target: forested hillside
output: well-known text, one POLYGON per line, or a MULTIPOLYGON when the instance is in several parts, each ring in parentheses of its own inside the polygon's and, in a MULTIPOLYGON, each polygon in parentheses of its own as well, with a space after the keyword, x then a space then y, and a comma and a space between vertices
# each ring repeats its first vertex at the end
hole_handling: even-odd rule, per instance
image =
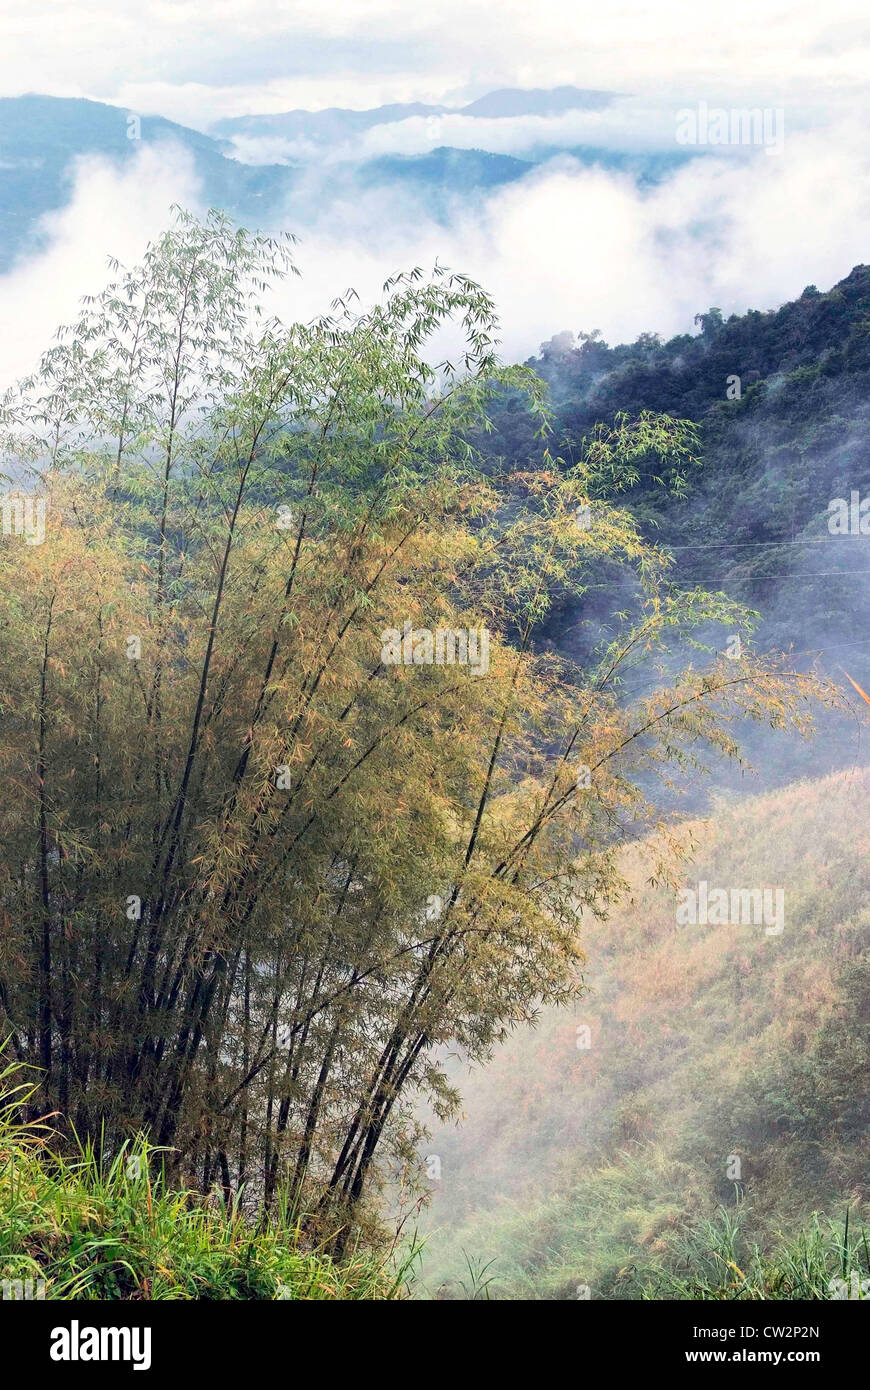
MULTIPOLYGON (((527 363, 547 384, 553 409, 550 434, 543 436, 517 393, 503 393, 493 413, 494 429, 475 438, 489 472, 548 467, 553 456, 567 469, 591 447, 606 448, 615 425, 649 410, 696 423, 695 452, 677 487, 662 487, 662 461, 652 452, 632 458, 633 477, 623 477, 621 502, 635 517, 643 533, 672 558, 667 582, 675 592, 699 586, 728 594, 756 611, 755 650, 787 652, 796 669, 823 671, 848 689, 844 671, 870 687, 870 536, 861 533, 831 534, 828 503, 870 491, 870 267, 860 265, 826 294, 810 285, 798 299, 775 310, 723 317, 717 308, 696 316, 700 331, 664 341, 649 332, 630 344, 609 347, 597 333, 558 333, 527 363)), ((551 643, 575 662, 588 663, 613 632, 613 613, 634 607, 636 596, 620 571, 603 564, 581 603, 554 601, 544 632, 551 643)), ((822 723, 822 737, 807 745, 762 743, 747 729, 747 743, 764 786, 784 785, 797 776, 819 776, 862 759, 855 725, 841 720, 822 723)), ((662 678, 652 663, 625 687, 626 698, 662 678)), ((723 768, 716 776, 720 786, 736 787, 735 774, 723 768)))
POLYGON ((833 1302, 870 1300, 870 152, 870 28, 855 1, 746 8, 460 1, 415 8, 388 0, 223 5, 8 2, 0 78, 0 664, 0 1310, 15 1300, 33 1364, 125 1366, 160 1377, 243 1378, 263 1329, 279 1340, 310 1302, 417 1303, 596 1301, 574 1315, 585 1352, 633 1380, 692 1364, 816 1364, 832 1381, 854 1345, 833 1302))
MULTIPOLYGON (((684 845, 673 812, 653 790, 691 785, 706 758, 737 760, 746 723, 805 733, 813 713, 839 703, 832 686, 747 651, 733 661, 704 634, 747 626, 740 604, 668 587, 666 561, 617 502, 636 457, 658 457, 664 484, 679 493, 693 449, 693 427, 655 412, 623 420, 569 472, 549 467, 488 480, 467 447, 497 389, 521 388, 541 414, 540 383, 527 369, 501 367, 494 354, 495 305, 477 283, 442 268, 395 277, 371 310, 348 304, 308 326, 260 318, 260 295, 295 269, 289 243, 244 232, 216 211, 203 223, 181 211, 137 268, 120 267, 2 406, 0 429, 13 492, 5 503, 0 618, 5 646, 0 767, 13 794, 0 807, 0 1028, 11 1066, 31 1092, 8 1097, 8 1120, 34 1144, 33 1126, 51 1114, 58 1165, 88 1146, 99 1193, 131 1143, 150 1142, 166 1154, 171 1205, 193 1191, 254 1223, 300 1224, 300 1240, 342 1263, 359 1238, 378 1247, 389 1210, 378 1195, 392 1165, 404 1166, 417 1193, 417 1097, 446 1117, 461 1104, 441 1066, 446 1047, 483 1061, 508 1031, 576 995, 585 917, 603 918, 622 891, 619 845, 654 833, 650 873, 671 883, 684 845), (617 613, 596 662, 571 667, 536 644, 553 601, 582 606, 604 568, 632 588, 634 613, 617 613), (671 680, 625 704, 620 676, 658 652, 672 661, 671 680), (453 323, 465 339, 460 368, 436 372, 422 351, 440 328, 453 323)), ((198 1234, 232 1266, 237 1247, 206 1223, 198 1234)), ((24 1225, 3 1257, 28 1258, 24 1225)))
MULTIPOLYGON (((496 1297, 576 1297, 577 1286, 590 1286, 592 1297, 701 1296, 700 1282, 680 1290, 680 1274, 708 1272, 717 1296, 824 1296, 838 1237, 813 1225, 814 1213, 859 1224, 868 1198, 862 1151, 868 1120, 866 1089, 870 928, 862 904, 865 890, 866 754, 858 725, 831 718, 811 745, 746 733, 760 785, 778 790, 748 801, 750 786, 720 770, 687 882, 787 885, 788 921, 781 938, 748 926, 677 926, 672 891, 650 889, 636 873, 634 901, 603 923, 584 923, 588 999, 570 1012, 545 1012, 538 1028, 515 1034, 487 1070, 468 1075, 455 1060, 468 1118, 460 1130, 436 1128, 430 1147, 439 1156, 425 1274, 427 1291, 451 1297, 472 1287, 496 1297), (781 1272, 798 1261, 815 1279, 799 1293, 781 1272), (746 1285, 725 1271, 729 1257, 748 1275, 746 1285), (757 1240, 764 1272, 748 1272, 757 1240), (591 1047, 578 1047, 583 1027, 591 1029, 591 1047), (799 780, 838 767, 844 771, 815 780, 799 780)), ((870 684, 870 552, 867 536, 829 532, 828 503, 870 486, 870 267, 860 266, 826 294, 813 287, 778 310, 723 318, 715 308, 699 316, 700 333, 663 342, 654 335, 611 348, 596 334, 557 334, 529 364, 550 385, 554 409, 552 436, 537 438, 517 398, 501 397, 494 434, 479 438, 490 468, 547 465, 546 448, 570 461, 621 417, 652 409, 698 422, 697 464, 682 495, 655 484, 656 464, 642 458, 623 503, 674 560, 669 578, 679 588, 697 582, 742 598, 759 612, 758 649, 791 649, 795 665, 870 684)), ((548 632, 559 649, 579 658, 598 640, 624 590, 618 576, 604 569, 599 590, 555 613, 548 632)), ((628 701, 640 686, 635 676, 624 691, 628 701)))
MULTIPOLYGON (((596 332, 556 335, 529 364, 549 385, 555 410, 553 434, 547 442, 535 437, 535 424, 516 397, 502 400, 495 433, 482 443, 491 465, 540 463, 545 446, 571 460, 600 423, 611 423, 619 412, 658 411, 699 423, 699 462, 686 499, 675 498, 653 484, 654 461, 648 461, 628 502, 652 536, 674 555, 673 579, 680 584, 699 582, 735 593, 761 611, 764 619, 758 640, 762 645, 843 651, 853 646, 861 670, 870 644, 865 640, 870 552, 864 535, 832 536, 827 527, 827 503, 870 485, 870 266, 858 266, 826 294, 809 285, 799 299, 768 312, 756 310, 724 319, 716 307, 697 316, 700 332, 665 341, 649 332, 630 344, 609 347, 596 332)), ((562 637, 577 617, 564 612, 562 637)))

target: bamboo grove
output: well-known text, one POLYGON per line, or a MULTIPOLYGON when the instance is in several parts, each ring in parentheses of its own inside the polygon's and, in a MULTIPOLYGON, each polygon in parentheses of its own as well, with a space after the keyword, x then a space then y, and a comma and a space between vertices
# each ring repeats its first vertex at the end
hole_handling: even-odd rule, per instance
POLYGON ((580 461, 502 477, 480 476, 471 444, 493 391, 526 391, 548 425, 530 373, 497 365, 494 305, 475 283, 440 268, 396 277, 367 311, 349 294, 317 322, 286 326, 262 307, 293 288, 292 245, 182 213, 133 270, 112 265, 113 282, 47 350, 39 370, 4 399, 2 421, 7 499, 38 493, 48 506, 41 545, 5 525, 0 542, 0 1032, 39 1081, 39 1111, 112 1149, 144 1130, 190 1181, 236 1194, 266 1214, 279 1193, 340 1224, 396 1168, 417 1172, 419 1096, 448 1116, 459 1104, 440 1064, 447 1047, 483 1061, 506 1030, 581 989, 583 914, 604 914, 620 890, 619 845, 652 829, 650 876, 672 875, 681 844, 678 827, 660 824, 652 788, 713 754, 738 755, 730 721, 745 714, 778 727, 807 724, 812 683, 779 662, 716 657, 698 637, 748 620, 721 597, 670 590, 667 557, 645 542, 616 497, 651 457, 667 486, 682 487, 696 444, 690 425, 651 415, 598 431, 580 461), (538 639, 553 602, 582 604, 604 570, 625 572, 632 611, 614 615, 594 668, 578 670, 538 639), (420 657, 416 633, 486 633, 487 663, 420 657), (626 697, 625 670, 682 652, 680 673, 626 697), (388 629, 415 643, 412 660, 383 659, 388 629), (448 329, 457 361, 431 366, 433 337, 448 329))

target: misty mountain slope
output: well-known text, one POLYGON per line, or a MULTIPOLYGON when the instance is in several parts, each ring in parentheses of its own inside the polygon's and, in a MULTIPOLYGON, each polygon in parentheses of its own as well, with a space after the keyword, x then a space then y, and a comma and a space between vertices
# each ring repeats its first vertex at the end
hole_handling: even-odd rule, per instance
MULTIPOLYGON (((644 333, 635 342, 611 347, 595 334, 558 333, 528 364, 548 383, 555 410, 554 447, 571 460, 598 421, 610 422, 618 412, 659 411, 700 423, 702 466, 695 475, 688 505, 652 485, 652 459, 641 487, 628 498, 641 517, 655 523, 659 541, 693 547, 678 561, 694 577, 701 573, 702 551, 714 543, 763 541, 792 541, 817 520, 836 490, 870 486, 870 266, 859 265, 825 294, 810 285, 798 299, 766 312, 757 310, 723 319, 717 308, 698 315, 700 331, 663 342, 655 333, 644 333)), ((491 457, 525 466, 540 459, 543 445, 534 439, 534 424, 515 398, 507 398, 494 418, 497 428, 486 447, 491 457)), ((708 555, 708 576, 762 579, 765 571, 754 556, 708 555)), ((786 556, 772 551, 778 570, 786 556)))
MULTIPOLYGON (((641 518, 655 524, 657 540, 674 547, 679 581, 727 582, 748 598, 769 599, 779 586, 765 583, 765 575, 826 569, 853 569, 862 538, 846 548, 827 532, 827 507, 831 498, 870 488, 870 267, 860 265, 825 294, 810 285, 799 298, 775 310, 722 317, 716 308, 698 316, 701 331, 662 342, 654 333, 613 348, 591 336, 574 347, 566 333, 556 336, 530 364, 549 384, 556 409, 556 440, 570 458, 598 421, 610 421, 619 412, 660 411, 700 423, 702 465, 695 476, 688 503, 669 497, 648 482, 631 498, 641 518), (830 542, 823 567, 812 547, 789 549, 790 543, 804 540, 830 542)), ((503 421, 502 444, 511 456, 527 457, 531 443, 515 410, 503 421)), ((826 585, 801 588, 801 602, 815 604, 826 585)), ((848 623, 849 603, 834 605, 848 623)))
POLYGON ((462 115, 475 117, 500 118, 529 115, 546 116, 561 114, 575 110, 589 110, 598 111, 607 108, 617 97, 617 93, 592 89, 579 89, 570 85, 546 89, 526 89, 504 88, 491 92, 459 109, 462 115))
POLYGON ((413 102, 409 103, 393 103, 365 110, 332 107, 319 111, 295 110, 271 114, 253 114, 222 119, 214 123, 211 128, 216 136, 252 135, 314 140, 327 144, 336 143, 381 124, 417 117, 437 116, 450 109, 440 105, 413 102))
MULTIPOLYGON (((759 651, 787 651, 802 670, 815 663, 845 685, 840 666, 870 688, 870 536, 830 533, 828 508, 833 499, 870 496, 870 267, 860 264, 826 293, 809 286, 799 298, 774 309, 724 317, 714 308, 699 316, 700 332, 663 341, 650 332, 631 343, 611 347, 593 334, 559 333, 529 363, 550 387, 555 413, 551 450, 572 462, 598 422, 611 423, 619 412, 659 411, 698 422, 700 447, 686 497, 674 497, 654 482, 657 459, 642 464, 640 485, 620 495, 647 535, 673 556, 670 581, 682 588, 698 585, 730 594, 761 614, 755 642, 759 651)), ((505 396, 494 415, 495 432, 477 440, 489 468, 541 466, 544 444, 534 438, 534 422, 518 397, 505 396)), ((579 611, 570 605, 554 611, 548 636, 571 657, 585 662, 621 596, 604 582, 579 611)), ((842 722, 810 748, 798 771, 790 753, 780 762, 778 748, 768 755, 765 771, 771 783, 824 772, 862 758, 853 729, 842 722)))
POLYGON ((440 147, 423 155, 413 156, 390 155, 369 160, 355 173, 348 167, 343 172, 350 181, 355 177, 360 187, 366 190, 393 184, 413 191, 425 198, 428 211, 442 220, 448 220, 456 193, 460 190, 465 194, 482 193, 521 178, 535 167, 531 162, 506 155, 491 154, 484 151, 440 147))
POLYGON ((866 1144, 870 1113, 867 1080, 870 1057, 870 817, 870 768, 719 807, 713 817, 696 825, 697 849, 683 879, 687 887, 784 888, 784 930, 768 936, 760 925, 677 925, 675 893, 635 883, 636 898, 603 923, 587 922, 583 928, 589 995, 570 1010, 545 1012, 538 1028, 512 1035, 485 1070, 460 1077, 467 1119, 461 1128, 436 1128, 427 1152, 440 1158, 442 1180, 434 1184, 423 1278, 429 1291, 467 1278, 463 1250, 478 1262, 493 1261, 494 1296, 569 1298, 585 1283, 596 1297, 637 1297, 637 1280, 658 1264, 667 1268, 684 1230, 740 1195, 746 1237, 769 1243, 777 1231, 793 1231, 813 1210, 870 1215, 866 1144))

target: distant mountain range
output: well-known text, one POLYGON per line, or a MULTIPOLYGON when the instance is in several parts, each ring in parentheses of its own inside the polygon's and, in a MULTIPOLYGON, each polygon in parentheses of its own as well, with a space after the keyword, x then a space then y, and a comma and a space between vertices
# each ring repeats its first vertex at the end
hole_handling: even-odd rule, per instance
POLYGON ((455 107, 417 103, 385 105, 364 111, 336 108, 313 112, 300 110, 268 115, 251 115, 219 121, 212 128, 216 134, 230 137, 238 134, 300 138, 336 143, 379 125, 410 119, 451 114, 474 118, 506 118, 531 115, 554 116, 573 110, 603 110, 617 98, 615 93, 564 86, 552 89, 499 89, 463 106, 455 107))
POLYGON ((405 189, 427 216, 447 221, 457 202, 518 179, 553 155, 570 154, 583 162, 627 171, 642 181, 654 181, 693 155, 682 150, 637 153, 586 147, 538 147, 521 158, 480 148, 452 148, 441 144, 418 155, 389 154, 353 159, 332 155, 327 169, 324 160, 328 147, 342 144, 374 127, 422 116, 459 115, 473 119, 501 120, 521 116, 555 116, 570 111, 604 111, 618 96, 614 93, 560 87, 549 90, 498 90, 458 108, 416 103, 383 106, 367 111, 338 109, 247 116, 218 122, 208 134, 156 116, 138 116, 129 110, 88 100, 34 95, 0 99, 0 273, 20 257, 39 250, 46 236, 42 215, 64 207, 71 195, 76 158, 96 155, 124 165, 142 145, 171 141, 189 153, 206 202, 263 227, 305 225, 315 213, 322 219, 335 199, 358 189, 405 189), (238 159, 232 141, 240 137, 306 141, 325 152, 261 163, 238 159))

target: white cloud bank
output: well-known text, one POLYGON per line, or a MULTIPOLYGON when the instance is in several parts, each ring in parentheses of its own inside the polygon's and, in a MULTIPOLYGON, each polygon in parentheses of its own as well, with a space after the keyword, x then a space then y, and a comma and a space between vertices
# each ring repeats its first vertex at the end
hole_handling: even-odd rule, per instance
POLYGON ((505 355, 520 360, 557 331, 600 328, 610 343, 629 340, 646 329, 667 335, 693 330, 693 316, 715 304, 726 313, 778 306, 813 282, 824 290, 869 256, 870 242, 870 153, 859 121, 818 133, 787 136, 783 154, 768 157, 759 152, 747 160, 710 156, 692 162, 654 188, 641 192, 631 177, 559 159, 458 214, 448 230, 413 217, 401 200, 386 207, 383 195, 356 196, 304 233, 297 258, 304 278, 291 289, 298 311, 314 313, 334 290, 353 284, 363 295, 374 295, 386 274, 404 266, 440 260, 477 278, 494 296, 501 312, 505 355))
POLYGON ((358 136, 326 147, 309 139, 292 139, 274 135, 239 134, 232 139, 233 155, 245 164, 316 159, 330 163, 359 162, 385 155, 416 156, 440 146, 502 154, 519 155, 539 149, 562 149, 581 146, 636 152, 675 149, 676 114, 680 103, 642 103, 623 99, 600 111, 572 110, 558 116, 527 116, 492 118, 467 117, 457 113, 412 117, 376 125, 358 136))
POLYGON ((143 145, 123 168, 99 158, 81 157, 74 164, 74 189, 70 202, 61 210, 46 216, 36 229, 48 237, 46 250, 21 258, 9 273, 0 277, 0 317, 9 330, 0 336, 0 390, 35 367, 42 351, 49 346, 58 326, 75 318, 82 295, 98 292, 110 279, 106 259, 111 255, 130 265, 139 260, 148 242, 168 224, 173 202, 195 209, 199 206, 199 184, 188 152, 174 142, 156 145, 143 145))
MULTIPOLYGON (((710 157, 694 161, 652 190, 640 191, 631 178, 560 159, 457 214, 447 229, 423 217, 405 190, 392 199, 382 192, 359 195, 353 190, 306 228, 287 210, 285 226, 302 234, 296 257, 304 278, 287 281, 277 293, 283 317, 307 319, 326 309, 334 296, 353 284, 365 299, 376 296, 386 276, 398 269, 440 261, 475 276, 494 296, 501 312, 505 356, 521 360, 557 331, 600 328, 610 343, 629 340, 644 330, 670 334, 693 330, 693 315, 715 303, 726 313, 777 306, 812 282, 824 290, 867 256, 870 239, 870 154, 858 120, 818 133, 789 136, 782 155, 737 161, 710 157)), ((4 385, 31 366, 59 322, 71 318, 78 297, 106 282, 105 257, 109 252, 128 262, 138 258, 147 239, 166 224, 171 201, 197 206, 198 190, 190 165, 177 149, 145 147, 124 170, 94 160, 79 163, 72 203, 51 220, 51 244, 0 279, 0 316, 16 328, 0 341, 0 380, 4 385)))

